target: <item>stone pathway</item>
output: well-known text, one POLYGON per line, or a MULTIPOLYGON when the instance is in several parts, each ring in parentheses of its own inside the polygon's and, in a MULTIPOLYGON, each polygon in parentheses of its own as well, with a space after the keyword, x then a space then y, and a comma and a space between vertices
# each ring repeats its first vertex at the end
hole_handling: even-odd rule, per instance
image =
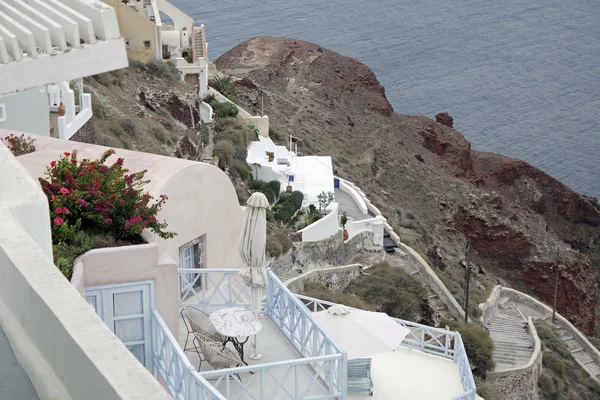
POLYGON ((217 165, 218 160, 213 157, 214 141, 214 128, 213 123, 208 123, 210 124, 206 124, 208 128, 209 134, 209 140, 203 150, 201 157, 201 161, 210 164, 217 165))
POLYGON ((551 316, 523 304, 514 302, 507 297, 500 297, 498 304, 498 313, 485 323, 496 346, 494 354, 495 369, 500 370, 524 364, 529 360, 533 351, 533 346, 527 334, 525 321, 529 317, 546 321, 555 331, 567 345, 576 361, 588 372, 593 379, 600 383, 600 366, 578 343, 574 338, 559 325, 551 323, 551 316))

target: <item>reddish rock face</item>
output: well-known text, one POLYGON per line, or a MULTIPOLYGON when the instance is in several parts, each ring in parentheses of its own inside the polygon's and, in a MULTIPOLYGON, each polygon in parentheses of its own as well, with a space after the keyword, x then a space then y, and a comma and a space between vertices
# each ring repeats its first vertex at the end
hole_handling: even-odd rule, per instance
POLYGON ((435 116, 436 122, 447 126, 451 128, 453 127, 453 118, 446 112, 441 112, 443 113, 439 113, 435 116))
MULTIPOLYGON (((264 110, 283 138, 291 133, 307 145, 300 150, 305 154, 332 155, 337 175, 352 181, 362 188, 395 228, 407 225, 406 215, 414 216, 409 223, 420 227, 418 244, 427 249, 433 247, 463 249, 467 238, 471 238, 473 254, 482 264, 499 268, 499 274, 510 285, 533 295, 551 305, 553 294, 552 271, 548 269, 556 263, 556 249, 560 248, 562 270, 558 295, 558 310, 587 334, 593 334, 596 297, 596 272, 600 270, 600 214, 597 203, 575 192, 543 172, 522 161, 491 153, 474 151, 461 133, 453 129, 453 118, 447 113, 438 113, 434 121, 425 117, 401 115, 394 111, 374 73, 364 64, 313 44, 293 39, 263 37, 247 40, 216 60, 218 68, 239 80, 239 92, 259 113, 263 104, 253 103, 250 99, 264 98, 264 110)), ((456 258, 441 254, 440 264, 456 258)))

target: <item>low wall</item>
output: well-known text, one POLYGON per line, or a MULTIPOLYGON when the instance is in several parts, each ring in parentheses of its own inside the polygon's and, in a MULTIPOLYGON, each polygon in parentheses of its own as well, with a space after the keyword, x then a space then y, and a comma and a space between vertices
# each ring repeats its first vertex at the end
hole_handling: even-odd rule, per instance
POLYGON ((318 282, 322 283, 330 289, 336 291, 342 290, 352 282, 352 281, 363 273, 364 266, 360 264, 353 264, 345 266, 335 267, 325 269, 308 271, 297 277, 292 278, 283 283, 294 293, 302 293, 307 283, 314 282, 318 282))
POLYGON ((338 177, 336 177, 339 181, 339 186, 340 190, 348 194, 354 201, 363 213, 367 215, 368 211, 367 205, 364 200, 356 189, 347 181, 338 177))
POLYGON ((448 290, 424 259, 415 251, 410 247, 402 243, 397 244, 401 250, 406 253, 409 262, 418 269, 421 278, 431 289, 446 306, 448 310, 454 318, 460 319, 464 319, 464 310, 458 303, 452 294, 448 290))
MULTIPOLYGON (((600 351, 588 341, 586 337, 572 324, 568 320, 558 313, 556 313, 556 323, 562 327, 592 358, 595 362, 600 363, 600 351)), ((516 290, 504 287, 498 286, 496 288, 500 287, 500 296, 508 296, 513 301, 524 304, 545 315, 551 318, 552 310, 550 307, 536 299, 526 294, 516 290)))
POLYGON ((346 225, 346 229, 349 235, 349 240, 358 234, 365 232, 373 232, 373 240, 374 244, 383 247, 384 243, 384 220, 382 216, 378 216, 370 219, 355 221, 349 221, 346 225))
POLYGON ((501 392, 504 400, 519 400, 523 399, 530 400, 538 400, 538 380, 542 370, 542 358, 541 343, 531 317, 529 317, 527 324, 528 334, 532 343, 534 344, 534 351, 529 361, 524 365, 517 367, 500 371, 494 371, 488 372, 486 380, 496 384, 498 388, 501 392))
POLYGON ((201 120, 206 123, 214 122, 213 121, 213 111, 212 107, 208 104, 203 102, 200 102, 200 112, 201 120))
POLYGON ((155 303, 158 311, 175 337, 178 337, 179 329, 178 310, 179 288, 178 265, 174 260, 159 249, 156 243, 97 249, 91 250, 83 254, 75 261, 71 284, 83 295, 85 288, 89 287, 130 283, 150 280, 154 281, 155 303))
POLYGON ((340 228, 338 218, 338 203, 332 203, 331 208, 328 214, 317 221, 297 232, 301 234, 303 242, 314 242, 324 240, 329 238, 340 231, 340 228))
POLYGON ((373 234, 370 232, 364 232, 345 242, 341 230, 328 239, 316 242, 304 242, 294 243, 293 248, 286 254, 272 261, 270 266, 277 275, 281 276, 291 271, 300 270, 305 273, 310 270, 328 268, 343 265, 348 265, 354 257, 360 253, 363 249, 374 247, 373 240, 373 234))

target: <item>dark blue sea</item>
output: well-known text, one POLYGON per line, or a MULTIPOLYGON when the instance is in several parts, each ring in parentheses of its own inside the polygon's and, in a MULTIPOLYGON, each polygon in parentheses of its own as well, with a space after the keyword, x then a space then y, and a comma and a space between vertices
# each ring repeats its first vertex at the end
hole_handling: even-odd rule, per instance
POLYGON ((217 1, 169 0, 206 27, 211 61, 249 37, 263 35, 292 37, 313 42, 368 64, 385 87, 388 98, 398 113, 432 116, 441 111, 447 111, 454 117, 455 125, 478 150, 491 151, 522 159, 542 169, 581 193, 600 198, 600 0, 343 0, 223 0, 217 1))

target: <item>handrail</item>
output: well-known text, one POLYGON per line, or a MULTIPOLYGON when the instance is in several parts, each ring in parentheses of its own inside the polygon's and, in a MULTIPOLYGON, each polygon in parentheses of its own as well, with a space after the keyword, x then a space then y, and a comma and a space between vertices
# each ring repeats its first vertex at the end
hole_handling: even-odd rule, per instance
MULTIPOLYGON (((464 392, 452 400, 460 400, 475 399, 476 389, 471 369, 461 335, 457 332, 453 332, 442 329, 416 323, 415 322, 392 318, 396 322, 412 330, 400 345, 402 346, 417 349, 426 353, 445 358, 450 359, 459 367, 464 392)), ((312 305, 313 312, 324 310, 329 307, 337 304, 335 303, 296 294, 295 297, 308 303, 304 305, 309 311, 312 305)))
POLYGON ((152 312, 151 321, 153 338, 152 343, 152 361, 154 373, 160 376, 171 395, 177 400, 227 400, 203 377, 194 368, 175 339, 158 311, 155 308, 152 312), (158 340, 162 337, 163 340, 158 340))
MULTIPOLYGON (((230 374, 249 372, 254 372, 258 370, 284 366, 290 366, 318 362, 334 360, 339 358, 343 355, 329 355, 306 358, 292 359, 294 360, 279 361, 242 367, 228 368, 227 371, 230 374)), ((214 370, 200 373, 201 376, 205 378, 209 378, 222 375, 223 370, 214 370)))
POLYGON ((241 270, 237 269, 213 269, 190 268, 186 269, 178 269, 180 293, 179 305, 183 306, 187 304, 221 306, 249 306, 251 297, 247 286, 239 274, 241 270), (213 275, 223 274, 219 279, 213 275))

